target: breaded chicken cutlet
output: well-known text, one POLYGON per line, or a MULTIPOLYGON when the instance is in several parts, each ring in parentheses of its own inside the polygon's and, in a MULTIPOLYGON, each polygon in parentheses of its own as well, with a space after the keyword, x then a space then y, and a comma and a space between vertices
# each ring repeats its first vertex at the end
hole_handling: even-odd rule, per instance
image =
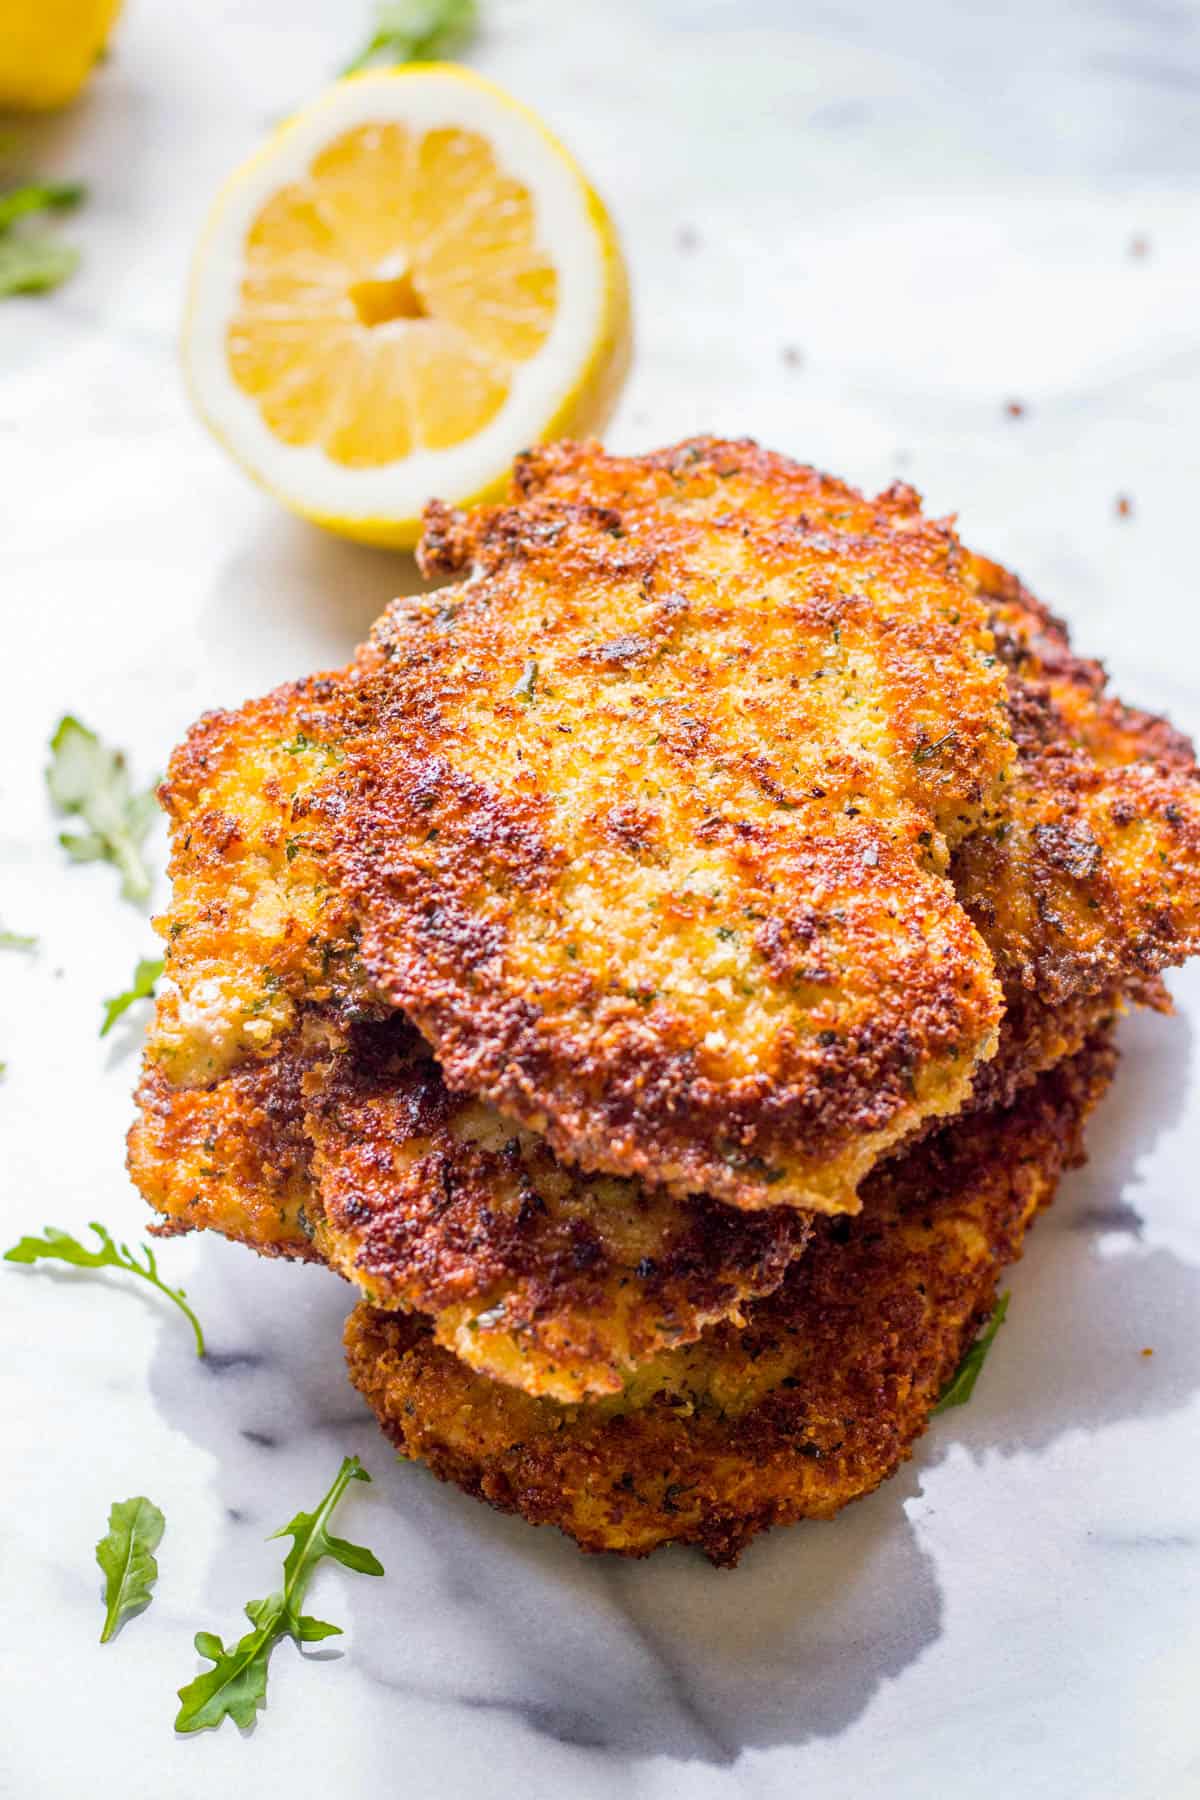
MULTIPOLYGON (((1160 1007, 1168 1004, 1157 975, 1200 950, 1200 774, 1191 743, 1164 720, 1128 707, 1107 692, 1103 669, 1073 654, 1066 628, 1004 568, 973 558, 1009 683, 1008 710, 1018 754, 1017 773, 998 816, 958 845, 951 870, 958 898, 985 937, 1004 991, 1007 1018, 1044 1067, 1083 1039, 1093 1013, 1109 1011, 1122 997, 1160 1007)), ((986 1104, 1010 1095, 1021 1072, 999 1060, 976 1075, 976 1095, 986 1104)))
MULTIPOLYGON (((738 1216, 710 1201, 669 1202, 630 1183, 569 1173, 534 1136, 463 1096, 452 1097, 413 1033, 387 1013, 360 960, 354 914, 330 877, 331 804, 342 759, 340 677, 323 677, 202 721, 173 760, 164 794, 172 818, 174 899, 164 927, 168 969, 140 1094, 143 1115, 131 1135, 131 1171, 174 1231, 207 1224, 262 1249, 331 1262, 379 1303, 433 1312, 437 1339, 489 1374, 565 1399, 619 1388, 629 1368, 775 1288, 807 1237, 807 1220, 788 1208, 738 1216)), ((1002 571, 972 559, 972 578, 996 628, 1017 755, 1004 808, 991 810, 954 855, 954 879, 994 958, 1008 1007, 998 1055, 977 1073, 973 1104, 1008 1101, 1023 1082, 1070 1051, 1124 998, 1159 1001, 1152 971, 1195 945, 1196 774, 1185 745, 1164 726, 1104 698, 1097 669, 1071 658, 1062 629, 1002 571), (1079 793, 1122 822, 1081 862, 1043 853, 1038 829, 1077 806, 1079 793), (1134 794, 1143 850, 1147 831, 1161 835, 1152 892, 1122 843, 1134 794), (1043 939, 1012 925, 1028 915, 1043 939)), ((743 446, 704 446, 693 465, 728 507, 763 466, 743 446)), ((795 493, 782 479, 755 491, 757 516, 788 518, 795 493)))
POLYGON ((774 1288, 809 1236, 809 1219, 790 1208, 752 1216, 699 1196, 680 1202, 621 1178, 583 1175, 558 1163, 543 1141, 470 1096, 450 1094, 425 1043, 406 1020, 377 1001, 357 956, 354 923, 327 877, 328 818, 319 793, 321 774, 340 754, 331 728, 337 677, 321 677, 200 722, 173 758, 161 793, 172 823, 173 904, 163 922, 167 976, 156 1008, 129 1146, 130 1174, 172 1232, 208 1227, 265 1252, 330 1263, 379 1303, 433 1314, 438 1339, 488 1374, 565 1398, 619 1389, 627 1369, 774 1288))
POLYGON ((1083 1121, 1109 1082, 1114 1058, 1104 1033, 1027 1088, 1013 1106, 960 1118, 868 1178, 859 1215, 818 1219, 813 1242, 775 1294, 750 1306, 744 1331, 723 1326, 637 1370, 620 1397, 569 1408, 483 1379, 435 1344, 423 1319, 357 1307, 345 1335, 351 1378, 400 1452, 497 1508, 564 1530, 585 1550, 641 1556, 669 1543, 698 1545, 717 1565, 731 1565, 757 1532, 804 1518, 827 1518, 881 1484, 907 1456, 994 1300, 999 1275, 1018 1255, 1035 1212, 1052 1198, 1060 1173, 1079 1161, 1083 1121))
POLYGON ((464 577, 456 588, 392 607, 372 636, 373 669, 349 687, 330 866, 360 925, 362 957, 378 990, 423 1030, 453 1086, 486 1097, 572 1163, 750 1207, 852 1208, 861 1176, 916 1125, 961 1107, 977 1064, 994 1052, 1000 1008, 989 957, 943 876, 951 848, 1000 801, 1012 758, 1002 673, 963 552, 949 528, 927 521, 908 490, 867 501, 842 484, 747 445, 705 443, 643 458, 611 458, 594 446, 561 446, 521 460, 512 504, 457 515, 431 508, 421 555, 426 572, 464 577))

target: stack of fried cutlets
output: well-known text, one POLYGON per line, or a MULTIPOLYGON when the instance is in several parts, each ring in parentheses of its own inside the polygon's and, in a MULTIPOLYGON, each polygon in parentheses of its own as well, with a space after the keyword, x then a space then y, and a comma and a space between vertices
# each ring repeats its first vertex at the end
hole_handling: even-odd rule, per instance
POLYGON ((166 964, 130 1139, 130 1170, 168 1233, 209 1226, 262 1252, 327 1263, 363 1292, 346 1330, 351 1376, 400 1450, 496 1505, 563 1528, 583 1547, 642 1554, 666 1542, 693 1542, 725 1564, 763 1527, 834 1512, 897 1468, 993 1305, 998 1277, 1081 1148, 1082 1124, 1112 1075, 1111 1020, 1129 1003, 1166 1007, 1158 972, 1200 944, 1200 774, 1182 737, 1105 695, 1101 669, 1072 656, 1064 629, 1006 572, 972 555, 901 486, 874 500, 751 444, 700 440, 640 459, 564 444, 521 459, 507 505, 427 515, 423 570, 457 582, 392 606, 350 666, 201 720, 175 755, 162 793, 174 834, 166 964))

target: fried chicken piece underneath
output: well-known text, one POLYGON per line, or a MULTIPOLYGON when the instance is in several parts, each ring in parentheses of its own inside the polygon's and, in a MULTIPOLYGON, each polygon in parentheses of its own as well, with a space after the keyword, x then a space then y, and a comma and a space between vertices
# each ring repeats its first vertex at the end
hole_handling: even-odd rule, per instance
POLYGON ((679 1200, 632 1180, 585 1174, 558 1161, 542 1138, 504 1118, 489 1104, 448 1090, 432 1054, 414 1027, 400 1015, 354 1028, 341 1051, 306 1079, 306 1132, 311 1142, 317 1243, 326 1260, 380 1306, 436 1313, 436 1338, 469 1364, 531 1392, 569 1400, 621 1390, 629 1371, 670 1345, 693 1340, 714 1321, 740 1324, 742 1304, 775 1289, 810 1237, 811 1219, 789 1207, 750 1215, 702 1196, 679 1200))
POLYGON ((295 1032, 268 1062, 245 1064, 209 1087, 174 1087, 160 1064, 147 1058, 135 1097, 139 1109, 127 1137, 127 1168, 136 1187, 161 1219, 150 1228, 155 1236, 179 1236, 196 1229, 211 1229, 264 1255, 320 1262, 307 1212, 312 1203, 308 1142, 304 1135, 301 1080, 314 1061, 314 1043, 295 1032))
POLYGON ((426 1322, 359 1306, 348 1321, 346 1340, 351 1378, 402 1455, 426 1462, 437 1476, 533 1523, 557 1525, 584 1549, 641 1556, 666 1543, 695 1543, 718 1565, 731 1565, 758 1531, 806 1517, 827 1517, 875 1488, 908 1456, 938 1397, 993 1304, 998 1276, 1020 1253, 1025 1231, 1065 1170, 1081 1160, 1081 1126, 1111 1078, 1114 1054, 1106 1031, 1024 1091, 1012 1108, 961 1119, 868 1180, 859 1216, 818 1220, 812 1244, 774 1295, 750 1307, 744 1332, 725 1325, 639 1369, 620 1397, 574 1407, 534 1398, 476 1375, 434 1342, 426 1322))
MULTIPOLYGON (((1004 992, 1008 1015, 1023 1005, 1032 1033, 1101 994, 1126 992, 1141 1002, 1161 1006, 1165 999, 1154 975, 1200 951, 1200 777, 1191 743, 1164 720, 1130 708, 1108 693, 1102 667, 1073 653, 1066 627, 999 565, 972 558, 1008 678, 1008 711, 1018 759, 1005 804, 957 848, 951 870, 956 893, 989 945, 1004 992)), ((987 1092, 996 1077, 986 1067, 977 1074, 976 1090, 987 1092)))
POLYGON ((401 1015, 349 1025, 334 1013, 309 1009, 271 1062, 244 1064, 208 1089, 172 1089, 159 1066, 148 1061, 139 1090, 140 1111, 129 1137, 129 1170, 146 1199, 165 1217, 159 1235, 206 1227, 267 1254, 327 1262, 378 1304, 430 1313, 436 1340, 491 1377, 565 1400, 620 1391, 631 1368, 723 1319, 740 1323, 745 1302, 773 1290, 810 1237, 810 1219, 789 1207, 751 1215, 701 1197, 681 1202, 627 1180, 585 1176, 558 1163, 543 1141, 469 1096, 451 1095, 425 1042, 401 1015))
POLYGON ((358 957, 356 926, 326 869, 329 824, 317 792, 321 776, 342 754, 334 726, 341 675, 298 680, 234 710, 202 715, 173 753, 158 795, 170 822, 172 900, 154 926, 164 940, 164 965, 146 1055, 178 1087, 206 1087, 245 1061, 265 1060, 296 1025, 304 1004, 369 1009, 374 997, 358 957))

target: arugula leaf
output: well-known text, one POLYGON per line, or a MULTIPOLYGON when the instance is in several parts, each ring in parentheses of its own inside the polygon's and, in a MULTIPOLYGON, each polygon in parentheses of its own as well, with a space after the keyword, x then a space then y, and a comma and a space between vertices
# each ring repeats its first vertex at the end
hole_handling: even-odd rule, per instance
POLYGON ((0 297, 49 292, 60 285, 73 274, 79 265, 80 257, 77 249, 40 236, 15 236, 0 240, 0 297))
POLYGON ((158 1576, 158 1565, 153 1553, 158 1547, 166 1526, 162 1511, 143 1495, 120 1502, 114 1502, 109 1513, 108 1532, 96 1545, 96 1559, 105 1577, 106 1615, 99 1642, 108 1642, 126 1619, 145 1609, 152 1599, 152 1588, 158 1576))
POLYGON ((139 904, 150 898, 151 878, 140 851, 157 812, 156 783, 142 793, 133 793, 124 754, 104 746, 98 736, 69 714, 61 720, 49 744, 53 759, 45 774, 53 804, 64 814, 77 814, 88 829, 83 833, 60 833, 59 842, 75 861, 109 860, 121 873, 122 896, 139 904))
POLYGON ((36 183, 19 187, 0 197, 0 297, 26 293, 46 292, 58 286, 74 272, 80 260, 78 251, 44 234, 9 234, 14 223, 33 214, 70 209, 85 198, 85 189, 78 183, 36 183))
POLYGON ((105 1001, 105 1015, 99 1034, 103 1038, 122 1015, 137 1001, 153 997, 156 984, 164 971, 164 960, 155 958, 143 958, 137 962, 131 986, 118 995, 105 1001))
POLYGON ((342 76, 352 74, 372 65, 394 65, 398 63, 442 60, 463 47, 478 29, 478 11, 476 0, 383 0, 377 5, 372 33, 363 49, 341 71, 342 76))
POLYGON ((197 1356, 205 1356, 205 1344, 200 1324, 185 1298, 185 1290, 168 1287, 159 1276, 153 1250, 146 1243, 139 1246, 145 1259, 144 1266, 126 1244, 116 1244, 104 1226, 97 1222, 90 1222, 89 1227, 100 1240, 100 1247, 92 1250, 67 1233, 53 1226, 45 1227, 43 1238, 25 1237, 4 1253, 4 1261, 29 1265, 39 1260, 58 1260, 74 1266, 93 1269, 112 1267, 131 1273, 147 1281, 175 1303, 191 1323, 195 1336, 197 1356))
POLYGON ((0 949, 27 951, 31 951, 37 946, 38 940, 36 936, 23 934, 0 928, 0 949))
POLYGON ((340 1628, 299 1612, 307 1587, 319 1561, 326 1556, 359 1573, 380 1576, 385 1572, 371 1551, 330 1535, 327 1521, 351 1480, 369 1482, 371 1478, 356 1456, 345 1457, 333 1483, 314 1513, 300 1513, 272 1537, 289 1536, 294 1540, 284 1562, 282 1587, 264 1599, 247 1603, 245 1612, 253 1628, 228 1650, 213 1632, 196 1633, 195 1649, 215 1665, 178 1690, 181 1706, 175 1722, 176 1732, 187 1733, 219 1726, 227 1715, 241 1728, 250 1725, 265 1698, 270 1654, 278 1641, 286 1635, 301 1644, 340 1634, 340 1628))
POLYGON ((33 183, 17 188, 0 197, 0 232, 6 232, 16 220, 34 213, 52 210, 67 210, 79 205, 86 197, 86 188, 80 183, 33 183))
POLYGON ((966 1404, 970 1399, 987 1356, 1006 1315, 1010 1296, 1006 1291, 999 1298, 985 1327, 967 1351, 954 1375, 943 1390, 930 1414, 936 1415, 952 1407, 966 1404))

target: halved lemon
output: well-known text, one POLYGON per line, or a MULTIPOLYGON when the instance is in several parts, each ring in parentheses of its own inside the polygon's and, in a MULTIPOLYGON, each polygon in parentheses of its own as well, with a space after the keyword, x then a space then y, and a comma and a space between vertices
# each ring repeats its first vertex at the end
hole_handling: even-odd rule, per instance
POLYGON ((186 374, 199 410, 217 436, 254 476, 293 510, 333 530, 365 541, 408 546, 419 536, 421 508, 431 495, 462 504, 503 492, 512 457, 531 442, 601 430, 615 400, 629 355, 629 307, 621 251, 605 209, 570 156, 531 112, 493 84, 455 65, 419 65, 343 79, 287 124, 230 178, 216 199, 194 265, 184 336, 186 374))

